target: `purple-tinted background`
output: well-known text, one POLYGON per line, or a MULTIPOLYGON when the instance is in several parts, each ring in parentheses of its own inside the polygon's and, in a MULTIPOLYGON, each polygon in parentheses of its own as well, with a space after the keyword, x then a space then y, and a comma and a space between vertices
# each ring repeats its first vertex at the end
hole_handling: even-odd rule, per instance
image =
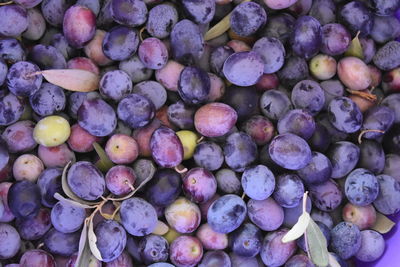
MULTIPOLYGON (((382 257, 375 262, 367 263, 357 261, 356 264, 357 267, 374 267, 399 266, 395 263, 400 264, 400 232, 396 224, 393 229, 388 233, 384 235, 386 242, 386 248, 384 253, 382 257)), ((394 221, 394 222, 399 223, 400 219, 400 212, 395 215, 388 217, 394 221)))

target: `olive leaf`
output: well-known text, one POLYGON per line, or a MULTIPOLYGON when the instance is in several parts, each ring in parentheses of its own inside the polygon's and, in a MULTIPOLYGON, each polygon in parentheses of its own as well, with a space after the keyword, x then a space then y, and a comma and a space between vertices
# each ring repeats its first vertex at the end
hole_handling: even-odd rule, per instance
MULTIPOLYGON (((213 39, 221 35, 230 29, 230 17, 232 12, 226 16, 219 22, 206 32, 204 39, 206 41, 213 39)), ((248 2, 251 0, 245 0, 240 3, 248 2)))
POLYGON ((334 257, 330 252, 328 256, 329 258, 328 257, 329 262, 329 266, 332 267, 341 267, 339 263, 337 261, 335 257, 334 257))
POLYGON ((382 234, 388 233, 395 225, 395 223, 384 215, 378 212, 376 212, 376 220, 374 226, 371 227, 371 229, 376 231, 382 234))
POLYGON ((329 262, 329 253, 327 247, 327 242, 325 238, 318 225, 314 221, 313 219, 310 219, 307 229, 305 233, 305 237, 307 246, 307 251, 311 260, 315 265, 323 267, 328 266, 329 262))
POLYGON ((96 245, 97 241, 97 238, 94 232, 93 227, 93 220, 94 216, 91 216, 88 223, 88 241, 91 253, 99 260, 101 261, 103 260, 100 252, 96 245))
POLYGON ((36 74, 42 74, 47 81, 53 84, 61 87, 67 90, 81 92, 89 92, 97 90, 99 86, 99 80, 100 80, 99 76, 91 72, 86 70, 76 69, 53 69, 51 70, 46 70, 35 73, 36 74))
POLYGON ((60 201, 66 202, 72 205, 73 205, 86 209, 91 209, 97 207, 94 205, 88 205, 80 203, 71 199, 68 199, 64 197, 60 194, 56 192, 54 195, 54 198, 60 201))
POLYGON ((92 206, 99 204, 99 202, 91 202, 85 201, 81 199, 73 193, 69 186, 67 182, 67 171, 70 165, 71 165, 71 161, 67 163, 63 170, 62 177, 61 179, 63 192, 71 199, 77 202, 85 205, 92 206))
POLYGON ((102 172, 106 172, 115 165, 114 164, 111 160, 110 160, 102 147, 96 142, 94 142, 93 145, 94 148, 99 157, 99 159, 96 163, 96 167, 98 167, 102 172))
POLYGON ((292 229, 283 236, 282 241, 283 243, 287 243, 295 240, 302 236, 306 231, 309 224, 311 218, 308 212, 303 212, 301 216, 300 215, 297 222, 292 228, 292 229))
POLYGON ((88 224, 89 218, 85 219, 83 228, 81 234, 79 243, 79 247, 77 259, 75 265, 75 267, 77 267, 88 266, 91 256, 92 256, 88 241, 88 224))
POLYGON ((231 13, 230 13, 226 16, 219 22, 206 32, 204 39, 206 41, 213 39, 221 35, 230 29, 230 19, 231 13))
POLYGON ((158 221, 156 227, 153 231, 152 234, 159 235, 164 235, 169 231, 169 227, 163 222, 162 221, 158 221))
POLYGON ((352 40, 349 47, 345 53, 345 56, 353 56, 362 59, 364 58, 363 51, 359 38, 360 31, 357 34, 352 40))

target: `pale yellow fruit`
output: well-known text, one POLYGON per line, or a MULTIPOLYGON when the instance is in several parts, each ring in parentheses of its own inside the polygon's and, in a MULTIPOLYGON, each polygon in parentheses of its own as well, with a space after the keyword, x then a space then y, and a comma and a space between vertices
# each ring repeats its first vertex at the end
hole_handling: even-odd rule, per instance
POLYGON ((69 122, 61 116, 57 116, 49 116, 44 118, 37 123, 35 127, 33 132, 33 136, 36 142, 41 145, 48 147, 52 147, 60 145, 64 143, 69 137, 71 132, 69 122))
POLYGON ((171 228, 169 228, 169 231, 164 235, 163 236, 168 242, 170 244, 177 238, 182 235, 173 229, 171 228))
POLYGON ((331 78, 336 74, 337 64, 336 60, 332 57, 328 55, 320 54, 314 57, 310 60, 309 67, 311 74, 315 77, 320 80, 327 80, 331 78))
POLYGON ((198 138, 197 134, 191 131, 187 130, 183 130, 176 132, 176 133, 182 144, 184 149, 184 160, 190 159, 192 157, 195 150, 197 144, 198 138))

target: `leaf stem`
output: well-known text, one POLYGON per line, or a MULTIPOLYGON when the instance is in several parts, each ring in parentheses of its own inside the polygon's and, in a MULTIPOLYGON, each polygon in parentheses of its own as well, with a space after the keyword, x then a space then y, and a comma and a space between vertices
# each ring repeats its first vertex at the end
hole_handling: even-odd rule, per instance
POLYGON ((0 3, 0 6, 3 6, 13 4, 13 1, 7 1, 9 2, 0 3))
POLYGON ((307 212, 307 203, 308 191, 306 191, 303 195, 303 201, 302 203, 303 213, 307 212))

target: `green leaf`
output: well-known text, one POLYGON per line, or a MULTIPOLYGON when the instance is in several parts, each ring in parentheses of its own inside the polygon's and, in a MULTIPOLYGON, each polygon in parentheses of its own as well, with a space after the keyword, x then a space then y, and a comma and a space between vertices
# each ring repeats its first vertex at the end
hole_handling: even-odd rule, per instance
POLYGON ((54 69, 50 70, 44 70, 33 74, 36 75, 41 74, 49 82, 55 85, 59 86, 63 88, 71 91, 84 92, 89 92, 94 91, 98 89, 100 80, 99 76, 91 72, 86 70, 76 69, 54 69))
POLYGON ((378 212, 376 212, 376 221, 373 227, 370 228, 382 234, 388 233, 395 225, 396 224, 384 215, 378 212))
POLYGON ((68 184, 67 179, 67 173, 68 169, 71 164, 71 162, 68 162, 66 166, 64 167, 61 180, 62 184, 62 188, 64 193, 71 199, 77 202, 85 205, 92 206, 99 204, 101 202, 89 202, 81 199, 73 193, 68 184))
POLYGON ((88 241, 91 253, 92 253, 94 257, 101 261, 103 260, 100 252, 98 248, 97 247, 97 238, 94 232, 93 227, 93 217, 91 217, 88 224, 88 241))
POLYGON ((345 53, 345 56, 352 56, 357 57, 361 59, 363 59, 364 58, 363 51, 361 44, 359 40, 359 32, 358 32, 355 38, 352 40, 350 45, 348 49, 345 53))
POLYGON ((94 148, 99 157, 99 159, 96 163, 95 165, 103 172, 107 172, 108 170, 114 166, 114 163, 110 160, 102 147, 96 142, 94 142, 93 145, 94 148))
POLYGON ((75 267, 79 267, 88 266, 89 264, 90 257, 92 256, 89 245, 88 240, 88 236, 87 232, 88 228, 88 223, 89 219, 84 220, 84 225, 81 234, 79 243, 79 247, 77 259, 75 265, 75 267))
POLYGON ((55 193, 54 196, 54 198, 60 201, 66 202, 72 205, 73 205, 86 209, 91 209, 96 207, 96 205, 88 205, 80 203, 71 199, 68 199, 64 197, 60 194, 59 193, 55 193))
POLYGON ((329 262, 329 253, 327 247, 327 242, 325 238, 318 225, 314 221, 313 219, 310 219, 306 232, 306 241, 309 255, 312 261, 315 265, 323 267, 328 266, 329 262))
POLYGON ((330 253, 329 254, 329 267, 341 267, 339 263, 337 261, 335 257, 330 253))
POLYGON ((295 240, 302 236, 305 232, 306 231, 310 221, 310 216, 308 212, 303 212, 303 213, 299 218, 297 222, 292 228, 289 232, 288 231, 282 239, 283 244, 284 243, 287 243, 295 240))
POLYGON ((229 30, 230 26, 230 19, 231 13, 230 13, 226 16, 219 22, 215 25, 209 30, 206 33, 204 37, 204 40, 207 41, 215 38, 218 37, 224 33, 229 30))

